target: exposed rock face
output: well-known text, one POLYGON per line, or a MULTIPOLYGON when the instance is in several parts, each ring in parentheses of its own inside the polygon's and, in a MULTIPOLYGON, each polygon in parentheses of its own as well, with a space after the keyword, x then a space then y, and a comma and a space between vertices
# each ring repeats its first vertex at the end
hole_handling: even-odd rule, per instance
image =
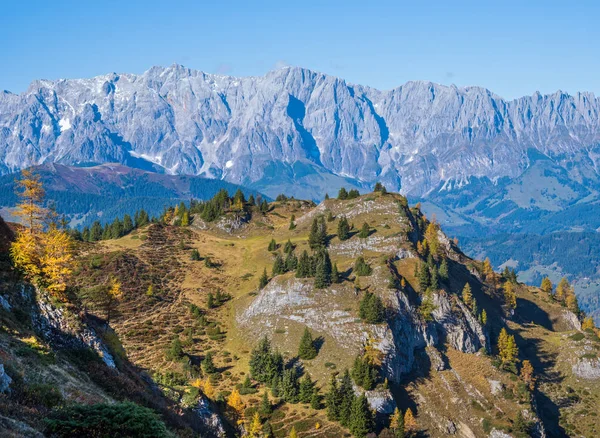
POLYGON ((388 390, 375 390, 371 391, 366 391, 365 394, 372 409, 380 413, 387 414, 392 414, 396 407, 396 403, 393 398, 391 392, 388 390))
POLYGON ((595 168, 600 137, 600 101, 591 93, 535 95, 507 101, 483 88, 446 86, 425 82, 410 82, 386 92, 348 83, 341 79, 300 68, 284 68, 259 77, 236 78, 202 73, 177 65, 166 68, 154 67, 141 75, 112 74, 81 80, 35 81, 22 95, 0 92, 0 171, 4 173, 48 161, 69 164, 115 162, 181 174, 201 174, 266 189, 270 196, 283 189, 299 197, 322 196, 324 186, 332 189, 344 184, 369 185, 380 179, 393 190, 400 188, 413 195, 423 195, 437 188, 448 189, 464 186, 472 176, 492 180, 520 175, 532 162, 528 150, 534 149, 562 163, 577 162, 582 173, 595 168))
POLYGON ((5 372, 4 365, 0 363, 0 393, 5 393, 10 392, 10 385, 12 382, 12 378, 5 372))
POLYGON ((12 307, 5 297, 4 297, 0 295, 0 307, 7 311, 10 311, 12 307))
POLYGON ((573 374, 579 377, 586 379, 600 379, 600 358, 593 359, 587 358, 581 358, 574 364, 572 368, 573 374))
POLYGON ((581 323, 578 317, 572 311, 568 310, 564 310, 561 316, 562 318, 569 327, 574 330, 578 330, 581 331, 581 323))
POLYGON ((206 428, 211 431, 211 433, 218 437, 225 437, 226 433, 221 419, 214 411, 209 402, 204 397, 200 397, 196 407, 193 409, 196 414, 206 428))
POLYGON ((105 364, 111 368, 116 368, 114 360, 107 347, 97 335, 94 330, 75 317, 70 321, 66 314, 64 309, 58 308, 51 303, 48 296, 41 292, 30 288, 29 294, 30 300, 37 295, 35 301, 35 309, 32 313, 32 322, 39 334, 47 340, 59 346, 75 348, 93 348, 99 355, 105 364))

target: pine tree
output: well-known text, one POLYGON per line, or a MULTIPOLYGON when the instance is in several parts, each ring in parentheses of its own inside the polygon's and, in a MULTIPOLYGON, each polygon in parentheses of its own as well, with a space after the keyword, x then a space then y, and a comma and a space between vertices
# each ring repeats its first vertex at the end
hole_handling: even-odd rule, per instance
POLYGON ((367 264, 362 256, 359 256, 355 262, 354 267, 354 272, 355 272, 357 276, 367 276, 371 275, 372 271, 372 269, 369 264, 367 264))
POLYGON ((283 274, 285 271, 285 266, 284 261, 282 257, 279 253, 277 253, 274 260, 272 270, 272 277, 283 274))
POLYGON ((272 252, 277 250, 277 244, 274 238, 269 242, 268 249, 268 251, 272 252))
POLYGON ((294 404, 299 402, 299 381, 297 367, 293 367, 288 369, 284 370, 283 375, 281 382, 280 388, 281 396, 286 402, 294 404))
POLYGON ((300 342, 298 353, 298 358, 305 360, 311 360, 315 358, 318 353, 313 341, 312 335, 308 329, 309 328, 305 328, 303 335, 300 342))
POLYGON ((342 426, 346 427, 350 426, 350 421, 352 413, 352 407, 354 402, 355 396, 352 384, 352 380, 348 369, 346 369, 342 378, 339 389, 340 395, 340 409, 339 420, 342 426))
POLYGON ((350 429, 354 436, 358 438, 363 438, 373 430, 374 426, 374 417, 369 405, 368 400, 364 393, 360 396, 355 398, 353 402, 351 413, 350 429))
POLYGON ((359 238, 366 238, 369 236, 370 232, 370 228, 369 224, 365 222, 362 226, 360 231, 358 235, 359 238))
POLYGON ((215 308, 216 306, 214 297, 212 293, 213 292, 209 292, 207 299, 207 307, 210 309, 215 308))
POLYGON ((338 269, 337 264, 336 262, 333 266, 331 274, 331 283, 334 284, 340 283, 340 275, 338 269))
POLYGON ((360 194, 358 190, 356 189, 351 189, 348 193, 348 198, 346 199, 354 199, 360 196, 360 194))
POLYGON ((212 352, 208 352, 202 362, 202 367, 203 371, 207 374, 212 374, 216 372, 217 370, 213 360, 213 354, 212 352))
POLYGON ((296 227, 295 220, 295 216, 293 213, 290 218, 289 229, 290 231, 295 229, 296 227))
POLYGON ((304 377, 300 382, 299 391, 299 401, 302 403, 310 403, 314 390, 315 385, 308 373, 306 373, 304 377))
POLYGON ((438 273, 441 281, 443 282, 447 282, 449 278, 449 272, 447 260, 445 257, 441 261, 438 273))
POLYGON ((306 278, 310 277, 310 273, 311 269, 310 265, 311 263, 310 258, 306 250, 304 250, 299 259, 297 268, 296 273, 296 278, 306 278))
POLYGON ((298 263, 298 259, 294 253, 293 251, 289 252, 288 252, 284 262, 285 270, 288 271, 292 271, 296 270, 298 263))
POLYGON ((337 200, 344 200, 348 199, 348 193, 344 187, 343 187, 339 189, 337 200))
POLYGON ((420 292, 423 293, 428 289, 431 283, 430 272, 429 267, 424 262, 419 264, 418 280, 420 292))
POLYGON ((350 236, 350 227, 347 218, 343 215, 338 222, 337 231, 337 235, 339 239, 339 240, 343 241, 347 240, 350 236))
POLYGON ((284 248, 283 250, 285 254, 288 254, 292 252, 294 248, 293 244, 292 244, 290 239, 287 239, 289 240, 285 243, 284 248))
POLYGON ((439 277, 437 268, 434 264, 431 268, 431 273, 430 271, 431 279, 431 289, 435 291, 439 289, 439 277))
POLYGON ((377 182, 374 187, 373 192, 381 192, 381 191, 383 187, 384 186, 380 183, 382 182, 377 182))
POLYGON ((178 360, 183 357, 184 353, 182 347, 181 342, 178 336, 176 336, 172 341, 169 348, 166 353, 166 356, 167 360, 178 360))
POLYGON ((318 389, 315 384, 312 392, 310 402, 311 409, 318 410, 322 409, 321 408, 321 397, 318 389))
POLYGON ((327 418, 331 421, 339 421, 340 417, 341 398, 341 394, 338 385, 337 379, 335 375, 332 375, 330 379, 329 388, 327 393, 325 397, 325 402, 327 410, 327 418))
POLYGON ((196 249, 194 248, 191 253, 191 260, 194 261, 200 261, 201 258, 198 249, 196 249))
POLYGON ((359 304, 359 315, 361 319, 368 323, 373 324, 377 324, 382 323, 385 319, 385 308, 381 299, 381 298, 368 291, 364 295, 359 304))
POLYGON ((316 267, 315 272, 315 288, 322 289, 328 287, 331 283, 331 263, 328 252, 325 249, 318 254, 318 258, 316 267))
POLYGON ((271 403, 269 399, 268 392, 265 390, 263 393, 259 410, 260 414, 266 417, 270 416, 271 415, 273 410, 272 407, 271 403))
POLYGON ((467 307, 472 308, 472 303, 473 297, 469 283, 466 283, 462 291, 462 297, 463 301, 467 307))
POLYGON ((268 283, 268 278, 266 268, 265 268, 259 280, 259 289, 263 289, 268 283))

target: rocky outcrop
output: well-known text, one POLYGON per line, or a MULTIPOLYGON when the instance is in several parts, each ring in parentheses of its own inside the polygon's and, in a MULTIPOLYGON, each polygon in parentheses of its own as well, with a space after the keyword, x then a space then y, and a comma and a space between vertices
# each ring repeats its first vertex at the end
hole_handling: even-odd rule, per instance
POLYGON ((445 293, 438 293, 434 295, 434 301, 435 309, 432 314, 440 329, 444 340, 456 350, 467 353, 475 353, 486 346, 486 337, 480 324, 465 305, 458 299, 451 300, 449 296, 445 293), (453 304, 458 308, 456 311, 452 307, 453 304))
POLYGON ((31 313, 32 323, 39 335, 51 343, 59 347, 66 348, 91 348, 96 351, 104 363, 111 368, 117 368, 114 359, 108 348, 92 328, 83 321, 79 315, 69 313, 66 309, 55 306, 48 295, 39 290, 29 287, 29 298, 32 302, 32 311, 31 313))
POLYGON ((0 393, 5 393, 10 392, 10 386, 12 382, 12 378, 5 372, 4 365, 0 363, 0 393))
POLYGON ((388 415, 393 413, 396 407, 396 404, 390 391, 386 389, 378 389, 370 391, 365 391, 365 394, 372 409, 379 413, 386 414, 388 415))
POLYGON ((222 420, 214 410, 209 401, 205 398, 201 396, 198 401, 197 405, 193 409, 194 412, 200 420, 204 427, 217 437, 225 437, 226 435, 225 429, 222 420))
POLYGON ((561 315, 561 320, 564 321, 567 326, 572 330, 576 330, 581 331, 581 323, 578 317, 572 311, 564 309, 561 315))
POLYGON ((577 362, 572 366, 572 370, 573 374, 581 378, 591 380, 600 379, 600 358, 584 358, 577 359, 577 362))

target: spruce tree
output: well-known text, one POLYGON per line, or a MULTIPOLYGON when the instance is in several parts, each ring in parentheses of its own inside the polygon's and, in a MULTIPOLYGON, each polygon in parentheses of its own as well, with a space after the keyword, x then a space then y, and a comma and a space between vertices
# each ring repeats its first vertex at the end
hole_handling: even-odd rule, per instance
POLYGON ((332 374, 330 381, 328 391, 325 397, 325 402, 327 410, 327 418, 331 421, 339 421, 340 417, 341 400, 342 400, 336 376, 332 374))
POLYGON ((297 268, 296 273, 296 278, 309 278, 311 269, 310 265, 311 263, 310 258, 306 250, 304 250, 299 259, 297 268))
POLYGON ((418 277, 418 281, 421 294, 422 293, 424 293, 430 285, 430 274, 429 267, 424 263, 420 263, 419 268, 418 277))
POLYGON ((348 198, 346 199, 354 199, 360 196, 360 194, 358 190, 356 189, 351 189, 348 193, 348 198))
POLYGON ((131 217, 127 214, 125 214, 123 220, 123 230, 124 234, 126 234, 130 233, 133 229, 133 223, 131 217))
POLYGON ((287 271, 292 271, 296 270, 298 264, 298 260, 296 256, 293 251, 289 252, 288 252, 284 262, 286 272, 287 271))
POLYGON ((340 275, 338 269, 337 264, 336 262, 333 266, 331 274, 331 280, 332 284, 336 284, 340 282, 340 275))
POLYGON ((267 392, 266 389, 263 393, 259 410, 259 413, 263 416, 267 417, 271 415, 272 413, 272 406, 267 392))
POLYGON ((284 261, 282 257, 279 253, 277 253, 274 260, 272 270, 272 277, 283 274, 285 271, 285 266, 284 261))
POLYGON ((207 300, 207 307, 210 309, 215 308, 216 306, 213 294, 211 293, 213 292, 209 292, 207 300))
POLYGON ((274 238, 272 238, 268 246, 268 251, 272 252, 277 250, 277 244, 274 238))
POLYGON ((305 328, 303 335, 300 342, 298 353, 298 358, 305 360, 311 360, 315 358, 318 353, 316 348, 314 344, 314 341, 310 332, 308 328, 305 328))
POLYGON ((259 289, 263 289, 268 283, 268 278, 266 268, 265 268, 259 280, 259 289))
POLYGON ((361 238, 366 238, 369 236, 370 232, 370 228, 369 224, 365 222, 362 226, 360 231, 358 235, 360 239, 361 238))
POLYGON ((337 231, 337 235, 339 239, 339 240, 343 241, 347 240, 350 236, 350 227, 347 218, 343 215, 338 222, 337 231))
POLYGON ((339 189, 337 200, 344 200, 348 199, 348 193, 344 187, 343 187, 339 189))
POLYGON ((372 271, 372 269, 369 264, 367 264, 362 256, 359 256, 355 262, 354 267, 354 271, 357 276, 367 276, 371 275, 372 271))
POLYGON ((350 430, 356 438, 364 438, 374 429, 374 419, 366 395, 362 394, 361 396, 354 398, 351 410, 351 418, 349 426, 350 430))
POLYGON ((295 220, 295 216, 293 213, 290 218, 289 229, 290 230, 294 230, 296 227, 295 220))
POLYGON ((315 271, 315 288, 322 289, 328 287, 331 283, 331 263, 328 252, 325 249, 318 254, 318 258, 317 265, 315 271))
POLYGON ((216 372, 217 371, 213 360, 213 354, 212 352, 208 352, 202 362, 202 367, 203 371, 207 374, 211 374, 216 372))
POLYGON ((438 271, 435 265, 433 265, 431 269, 431 274, 430 272, 431 278, 431 287, 434 291, 439 289, 439 280, 438 271))
POLYGON ((201 258, 198 249, 193 249, 191 253, 191 260, 194 261, 200 261, 201 258))
POLYGON ((286 402, 294 404, 299 402, 299 383, 298 372, 296 367, 289 368, 291 369, 284 370, 283 375, 281 382, 280 389, 281 396, 286 402))
POLYGON ((444 256, 440 264, 439 271, 438 273, 441 281, 443 282, 447 282, 449 278, 449 273, 447 260, 444 256))
POLYGON ((292 244, 290 239, 287 239, 289 240, 285 243, 284 248, 283 250, 285 254, 288 254, 292 252, 294 248, 293 244, 292 244))
POLYGON ((315 410, 320 410, 321 408, 321 396, 320 396, 318 388, 314 384, 313 389, 311 396, 310 403, 311 408, 315 410))
POLYGON ((340 393, 340 409, 339 420, 343 427, 350 427, 350 421, 352 413, 352 407, 354 402, 355 396, 352 384, 352 380, 348 369, 346 369, 342 378, 339 389, 340 393))
POLYGON ((313 395, 315 385, 308 373, 306 373, 303 378, 300 382, 299 389, 299 401, 306 404, 310 403, 313 395))
POLYGON ((359 315, 361 319, 368 323, 373 324, 377 324, 382 323, 385 319, 385 308, 382 301, 379 297, 368 291, 364 295, 359 304, 359 315))

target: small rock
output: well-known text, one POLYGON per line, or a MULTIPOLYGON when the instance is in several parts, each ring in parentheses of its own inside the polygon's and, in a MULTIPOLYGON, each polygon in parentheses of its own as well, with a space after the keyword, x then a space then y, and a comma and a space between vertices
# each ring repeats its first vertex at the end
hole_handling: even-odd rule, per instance
POLYGON ((498 395, 502 393, 503 387, 502 383, 501 382, 496 380, 488 379, 488 381, 490 385, 490 390, 492 395, 498 395))
POLYGON ((494 429, 490 432, 489 438, 512 438, 512 436, 504 432, 494 429))
POLYGON ((6 311, 10 311, 11 310, 11 306, 7 300, 1 294, 0 297, 0 306, 6 310, 6 311))
POLYGON ((456 426, 453 421, 449 420, 448 421, 446 425, 446 433, 450 435, 452 435, 456 434, 457 430, 456 426))
POLYGON ((0 363, 0 393, 6 393, 10 392, 10 385, 12 382, 12 378, 5 372, 4 365, 0 363))
POLYGON ((600 379, 600 358, 593 359, 583 358, 578 360, 576 364, 572 368, 573 374, 579 377, 586 379, 600 379))

